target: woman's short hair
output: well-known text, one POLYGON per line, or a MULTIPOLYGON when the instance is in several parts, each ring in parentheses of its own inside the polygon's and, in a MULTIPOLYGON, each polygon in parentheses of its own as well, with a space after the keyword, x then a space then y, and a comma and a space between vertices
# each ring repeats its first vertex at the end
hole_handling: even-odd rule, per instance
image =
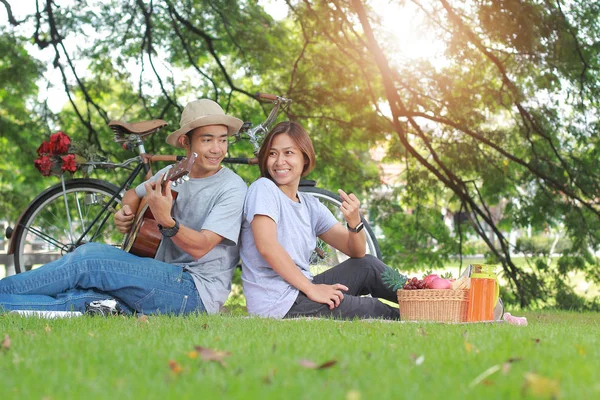
POLYGON ((281 122, 272 128, 265 138, 258 155, 258 164, 261 172, 261 176, 273 180, 267 169, 267 161, 274 137, 280 134, 288 134, 295 144, 304 155, 305 163, 301 177, 305 176, 315 167, 316 159, 314 148, 311 140, 304 128, 299 123, 291 121, 285 122, 281 122))

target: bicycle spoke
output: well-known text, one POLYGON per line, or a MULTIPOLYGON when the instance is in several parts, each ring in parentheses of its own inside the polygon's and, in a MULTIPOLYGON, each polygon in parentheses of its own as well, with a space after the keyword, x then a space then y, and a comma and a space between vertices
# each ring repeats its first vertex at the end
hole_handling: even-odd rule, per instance
POLYGON ((122 240, 122 234, 111 224, 105 223, 111 214, 110 210, 120 203, 118 187, 100 180, 86 179, 73 179, 65 182, 64 190, 61 182, 51 187, 33 203, 26 213, 18 228, 15 238, 16 242, 15 257, 15 269, 19 272, 51 261, 73 250, 82 244, 94 241, 111 245, 119 245, 122 240))
POLYGON ((34 234, 37 237, 41 239, 49 244, 53 245, 64 251, 67 251, 68 247, 67 245, 55 239, 35 228, 29 227, 24 227, 25 230, 29 232, 34 234))
POLYGON ((101 222, 95 224, 96 228, 95 227, 95 232, 92 236, 90 240, 91 241, 96 241, 97 238, 99 234, 100 234, 106 223, 111 214, 112 213, 104 211, 104 215, 105 214, 101 222))

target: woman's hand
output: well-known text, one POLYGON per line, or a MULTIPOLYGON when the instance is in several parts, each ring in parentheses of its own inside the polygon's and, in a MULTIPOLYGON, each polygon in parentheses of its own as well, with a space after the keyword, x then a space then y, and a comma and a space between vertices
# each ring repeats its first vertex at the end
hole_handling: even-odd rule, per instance
POLYGON ((354 228, 361 222, 360 213, 360 202, 356 196, 352 193, 347 195, 342 189, 339 189, 338 192, 341 198, 342 202, 340 209, 343 214, 344 218, 350 227, 354 228))
POLYGON ((339 284, 328 285, 324 284, 312 284, 310 290, 305 292, 306 296, 311 300, 318 303, 327 304, 331 310, 339 306, 344 297, 342 291, 348 291, 348 289, 345 285, 339 284))

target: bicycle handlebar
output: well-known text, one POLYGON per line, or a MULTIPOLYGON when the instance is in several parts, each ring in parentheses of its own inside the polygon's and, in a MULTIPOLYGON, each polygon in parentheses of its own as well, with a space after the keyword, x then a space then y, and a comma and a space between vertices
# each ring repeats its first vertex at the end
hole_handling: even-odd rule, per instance
POLYGON ((256 99, 262 100, 275 101, 279 99, 279 96, 272 94, 270 94, 258 92, 255 95, 256 99))
POLYGON ((234 157, 230 158, 228 157, 223 160, 223 163, 234 164, 238 164, 257 165, 258 163, 258 159, 256 158, 250 158, 244 157, 238 158, 234 157))

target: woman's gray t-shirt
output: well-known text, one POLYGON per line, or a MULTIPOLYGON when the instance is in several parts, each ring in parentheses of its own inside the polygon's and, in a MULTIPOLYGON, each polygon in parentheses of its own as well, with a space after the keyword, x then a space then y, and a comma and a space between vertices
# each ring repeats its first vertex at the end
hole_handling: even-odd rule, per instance
MULTIPOLYGON (((225 238, 218 245, 201 258, 197 260, 174 244, 170 238, 163 238, 155 258, 170 264, 181 266, 192 275, 202 301, 209 314, 218 313, 231 291, 231 281, 234 269, 239 259, 239 241, 243 204, 247 187, 245 183, 239 176, 223 166, 217 173, 205 178, 194 178, 172 189, 177 192, 171 215, 187 227, 197 231, 209 230, 225 238)), ((142 198, 145 194, 145 188, 142 184, 136 187, 136 194, 142 198)), ((170 166, 158 172, 151 180, 155 180, 158 176, 168 170, 170 166)))
POLYGON ((299 203, 290 200, 270 179, 260 178, 251 185, 246 195, 242 226, 240 255, 242 259, 242 273, 243 287, 249 313, 267 317, 282 318, 288 312, 300 292, 275 272, 257 250, 251 228, 251 223, 256 215, 269 216, 277 225, 277 239, 303 274, 312 281, 309 265, 310 257, 316 246, 316 238, 333 227, 338 221, 327 208, 311 195, 298 192, 299 203))

